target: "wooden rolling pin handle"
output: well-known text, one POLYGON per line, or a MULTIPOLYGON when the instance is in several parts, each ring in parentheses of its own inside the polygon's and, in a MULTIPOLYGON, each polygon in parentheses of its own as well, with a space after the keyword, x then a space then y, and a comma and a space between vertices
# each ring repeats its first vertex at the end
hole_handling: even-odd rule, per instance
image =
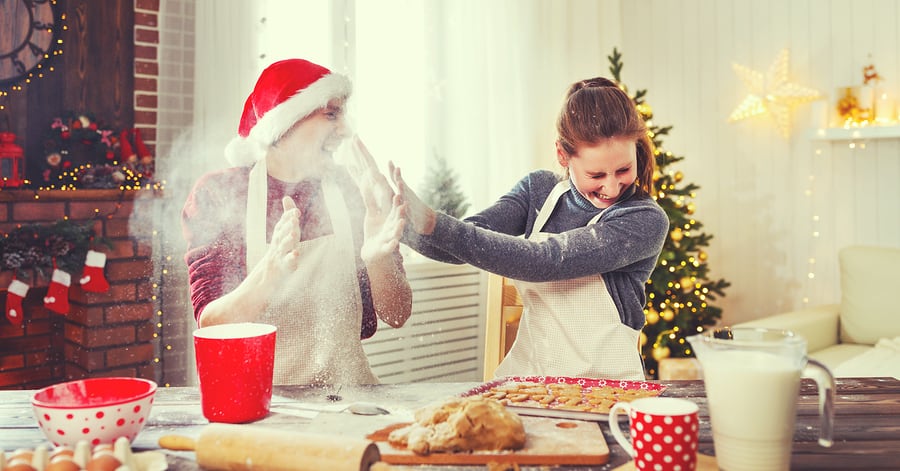
POLYGON ((389 471, 393 469, 389 464, 380 461, 380 454, 376 445, 371 442, 334 439, 316 435, 308 435, 295 432, 276 432, 266 429, 239 426, 214 424, 207 427, 197 440, 186 436, 168 435, 160 437, 158 443, 161 448, 178 451, 196 451, 198 463, 201 467, 214 470, 233 470, 251 469, 250 463, 255 463, 258 469, 270 469, 279 471, 319 469, 323 466, 335 469, 358 469, 362 471, 389 471), (249 447, 242 452, 241 445, 249 447), (343 444, 352 441, 349 447, 343 444))
POLYGON ((166 435, 159 438, 158 443, 161 448, 176 451, 195 451, 196 447, 196 442, 193 438, 177 435, 166 435))

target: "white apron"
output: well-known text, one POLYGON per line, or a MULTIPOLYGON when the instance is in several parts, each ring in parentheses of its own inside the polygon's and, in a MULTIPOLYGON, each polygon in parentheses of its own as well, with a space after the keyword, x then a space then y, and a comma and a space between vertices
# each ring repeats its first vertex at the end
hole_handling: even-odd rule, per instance
MULTIPOLYGON (((360 340, 362 308, 349 213, 344 198, 335 183, 327 176, 322 179, 323 192, 333 232, 329 235, 300 243, 298 269, 287 278, 278 292, 270 301, 268 308, 257 322, 277 325, 274 384, 371 384, 379 382, 371 370, 360 340)), ((261 258, 265 250, 266 224, 267 174, 264 158, 251 170, 248 189, 247 233, 247 258, 248 272, 261 258)))
MULTIPOLYGON (((644 380, 645 376, 638 346, 640 332, 629 327, 621 322, 617 309, 601 275, 597 274, 580 278, 548 282, 513 281, 523 301, 524 308, 515 341, 508 354, 497 368, 495 377, 534 375, 636 380, 644 380)), ((561 196, 570 188, 569 180, 557 184, 546 200, 539 213, 529 240, 541 241, 546 239, 552 234, 541 232, 561 196)), ((594 224, 600 218, 599 214, 587 224, 594 224)))

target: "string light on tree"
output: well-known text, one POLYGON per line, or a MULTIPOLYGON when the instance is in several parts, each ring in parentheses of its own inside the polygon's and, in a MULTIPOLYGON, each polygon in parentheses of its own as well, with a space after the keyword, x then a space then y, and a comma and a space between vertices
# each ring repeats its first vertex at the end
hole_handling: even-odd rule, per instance
POLYGON ((768 115, 773 118, 782 135, 786 138, 790 136, 791 126, 791 119, 790 114, 794 106, 816 100, 821 98, 821 94, 816 90, 796 84, 790 81, 788 75, 789 52, 785 48, 779 54, 765 75, 760 72, 739 64, 733 64, 733 69, 749 90, 748 94, 729 116, 728 121, 733 122, 757 116, 768 115))

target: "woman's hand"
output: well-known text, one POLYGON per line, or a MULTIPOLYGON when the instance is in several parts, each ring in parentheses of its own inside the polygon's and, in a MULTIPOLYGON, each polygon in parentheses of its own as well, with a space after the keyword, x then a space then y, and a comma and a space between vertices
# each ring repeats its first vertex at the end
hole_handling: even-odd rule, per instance
POLYGON ((433 233, 436 222, 436 215, 435 211, 422 201, 415 193, 405 182, 401 174, 400 168, 395 166, 393 162, 389 162, 389 171, 393 181, 398 190, 398 194, 406 207, 406 211, 407 219, 412 229, 419 234, 429 235, 433 233))

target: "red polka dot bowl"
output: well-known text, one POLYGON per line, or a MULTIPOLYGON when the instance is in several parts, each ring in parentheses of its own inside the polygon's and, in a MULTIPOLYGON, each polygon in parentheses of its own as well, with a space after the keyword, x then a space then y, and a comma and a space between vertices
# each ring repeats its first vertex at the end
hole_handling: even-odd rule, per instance
POLYGON ((132 443, 147 421, 158 385, 151 380, 127 377, 83 379, 51 385, 36 392, 32 398, 33 412, 43 433, 56 446, 74 446, 80 441, 84 440, 94 445, 113 443, 120 437, 126 437, 132 443))

